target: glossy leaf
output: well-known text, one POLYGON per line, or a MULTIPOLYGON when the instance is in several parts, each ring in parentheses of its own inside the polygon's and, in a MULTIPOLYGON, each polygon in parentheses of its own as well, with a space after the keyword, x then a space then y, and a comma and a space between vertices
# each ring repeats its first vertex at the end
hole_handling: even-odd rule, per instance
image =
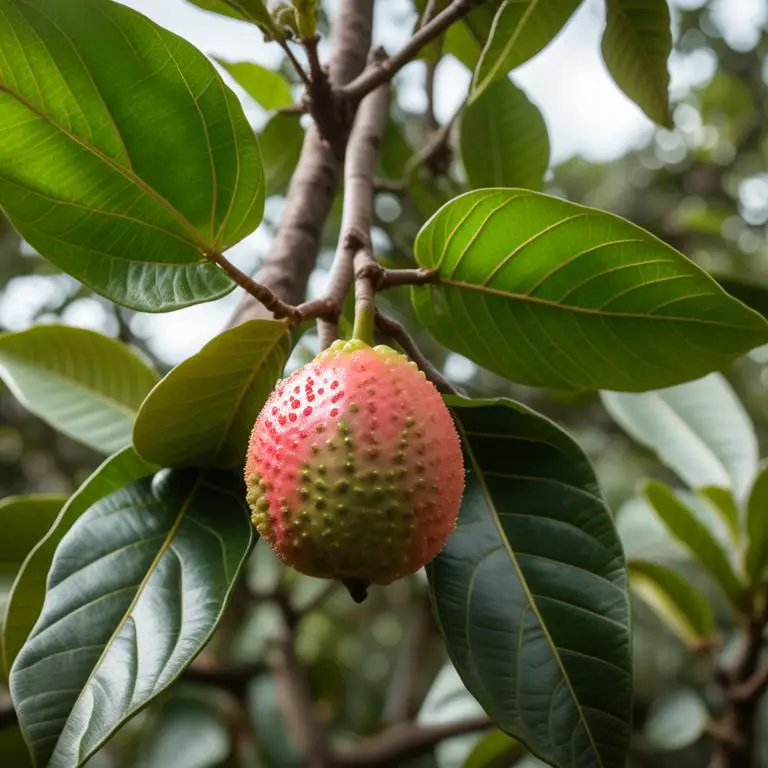
POLYGON ((284 195, 287 189, 300 157, 305 131, 297 117, 277 114, 268 121, 259 137, 264 160, 264 167, 266 182, 267 195, 284 195))
POLYGON ((134 416, 141 402, 157 380, 157 375, 124 345, 103 335, 88 330, 58 325, 32 327, 24 332, 0 334, 0 376, 18 400, 33 413, 64 434, 100 452, 111 453, 129 444, 134 416))
POLYGON ((702 647, 703 643, 710 642, 715 632, 714 617, 711 606, 701 593, 676 571, 654 562, 639 560, 630 560, 628 564, 630 583, 633 593, 640 597, 680 639, 693 649, 702 647))
POLYGON ((9 683, 23 732, 39 767, 77 768, 102 746, 118 728, 168 686, 179 676, 210 638, 222 614, 231 589, 250 550, 252 531, 239 478, 208 472, 166 470, 152 478, 141 479, 97 502, 76 522, 59 545, 49 576, 46 598, 41 617, 13 665, 9 683))
POLYGON ((552 422, 510 401, 469 401, 454 397, 449 398, 465 446, 467 481, 458 527, 428 571, 436 614, 452 661, 465 684, 497 726, 527 745, 531 750, 557 768, 598 765, 608 768, 623 768, 627 754, 632 691, 627 576, 622 549, 590 465, 580 448, 552 422))
POLYGON ((747 504, 747 517, 746 521, 747 547, 745 562, 745 569, 749 578, 755 586, 761 585, 765 580, 768 563, 768 465, 764 464, 761 469, 750 492, 747 504))
POLYGON ((215 56, 215 59, 256 102, 266 110, 273 110, 289 106, 293 103, 291 84, 280 72, 276 72, 253 62, 239 62, 229 63, 215 56))
POLYGON ((695 743, 705 732, 710 719, 705 704, 700 695, 691 690, 677 690, 661 697, 653 702, 644 726, 644 736, 654 747, 667 751, 680 750, 695 743))
POLYGON ((546 124, 539 110, 520 89, 506 78, 493 84, 463 110, 461 121, 460 140, 462 161, 471 187, 521 187, 531 189, 541 189, 549 161, 549 141, 546 124))
POLYGON ((667 0, 606 0, 606 26, 602 41, 602 54, 607 67, 616 84, 631 99, 653 120, 663 126, 672 127, 669 106, 669 75, 667 63, 672 47, 671 21, 667 0))
POLYGON ((569 389, 637 391, 673 385, 726 366, 741 353, 768 341, 768 322, 726 294, 706 273, 675 250, 642 229, 614 215, 538 193, 515 189, 487 189, 466 193, 443 206, 420 231, 415 244, 415 256, 420 266, 437 270, 437 283, 413 287, 413 302, 421 322, 446 346, 492 371, 523 384, 569 389))
MULTIPOLYGON (((417 718, 419 723, 427 725, 447 724, 473 718, 484 715, 483 708, 467 689, 452 664, 446 663, 433 682, 422 704, 417 718)), ((436 745, 434 752, 438 768, 450 768, 454 766, 463 766, 476 745, 483 736, 483 732, 478 732, 447 739, 436 745)))
POLYGON ((678 498, 670 488, 657 481, 647 481, 643 487, 643 495, 650 502, 657 514, 669 531, 689 552, 692 557, 714 578, 733 605, 737 608, 742 608, 744 604, 745 590, 741 580, 722 545, 684 502, 678 498))
POLYGON ((259 412, 282 372, 291 347, 290 333, 285 323, 272 320, 253 320, 223 332, 212 340, 198 353, 177 366, 152 390, 139 411, 133 433, 134 447, 143 458, 162 466, 204 466, 235 467, 243 465, 249 436, 259 412))
POLYGON ((22 564, 14 583, 5 609, 2 633, 0 637, 0 669, 3 679, 7 679, 12 664, 38 619, 44 603, 47 578, 56 549, 64 536, 79 518, 94 504, 102 498, 139 479, 155 472, 159 468, 149 464, 138 458, 130 446, 104 461, 67 502, 46 534, 31 550, 22 564))
POLYGON ((601 400, 613 419, 634 439, 651 450, 691 488, 699 488, 711 485, 734 489, 737 495, 743 495, 750 486, 755 475, 758 459, 757 437, 749 416, 726 379, 718 374, 711 374, 701 379, 662 390, 637 394, 601 392, 601 400))
POLYGON ((474 74, 472 88, 475 98, 492 83, 537 54, 553 40, 580 5, 581 0, 505 0, 498 9, 489 35, 474 74))
POLYGON ((41 494, 35 495, 6 497, 0 501, 0 531, 4 532, 0 538, 0 576, 10 575, 14 576, 28 554, 49 529, 66 500, 65 496, 53 494, 41 494))
POLYGON ((134 11, 110 0, 24 0, 0 0, 0 134, 0 206, 23 237, 43 256, 97 292, 118 303, 141 311, 164 312, 227 294, 235 285, 205 254, 223 252, 253 231, 261 220, 264 197, 263 171, 257 142, 235 95, 226 87, 210 61, 193 46, 134 11))

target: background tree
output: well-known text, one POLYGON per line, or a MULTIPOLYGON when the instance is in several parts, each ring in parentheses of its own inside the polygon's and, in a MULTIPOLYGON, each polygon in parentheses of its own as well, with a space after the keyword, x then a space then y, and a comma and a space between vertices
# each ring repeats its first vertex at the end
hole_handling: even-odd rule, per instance
POLYGON ((660 126, 648 146, 601 166, 576 158, 550 169, 547 128, 535 104, 514 84, 516 66, 545 51, 579 2, 417 2, 418 21, 408 44, 388 56, 370 47, 373 1, 343 0, 329 10, 322 4, 200 1, 195 4, 253 25, 253 44, 281 46, 286 58, 274 72, 246 62, 218 62, 269 114, 256 144, 241 109, 201 54, 159 27, 109 1, 0 0, 0 204, 14 226, 0 229, 2 308, 16 307, 19 284, 38 286, 33 328, 0 336, 2 522, 2 679, 15 694, 2 700, 0 754, 9 765, 201 765, 533 765, 536 755, 556 766, 632 764, 743 766, 768 760, 760 734, 766 667, 764 472, 758 462, 765 429, 761 344, 765 344, 766 131, 765 29, 745 51, 723 39, 715 2, 675 12, 675 56, 710 68, 694 89, 667 97, 667 58, 672 42, 666 2, 606 3, 604 61, 619 86, 660 126), (468 487, 459 530, 429 570, 353 602, 343 588, 284 570, 248 528, 237 475, 248 429, 285 364, 292 370, 352 325, 355 302, 376 290, 380 339, 404 348, 443 390, 485 399, 472 408, 449 394, 467 450, 468 487), (174 369, 142 335, 144 315, 223 297, 237 284, 243 300, 223 333, 174 369), (474 72, 470 91, 456 116, 441 124, 434 114, 435 77, 448 56, 474 72), (257 226, 266 196, 265 230, 275 236, 252 280, 227 250, 257 226), (427 109, 410 112, 388 83, 399 68, 419 60, 427 109), (634 696, 630 718, 628 577, 633 599, 634 696), (83 307, 101 334, 73 328, 83 307), (311 276, 328 270, 325 290, 307 292, 311 276), (460 382, 451 375, 457 352, 468 359, 460 382), (612 211, 643 227, 661 241, 599 211, 612 211), (759 315, 730 299, 693 262, 759 315))

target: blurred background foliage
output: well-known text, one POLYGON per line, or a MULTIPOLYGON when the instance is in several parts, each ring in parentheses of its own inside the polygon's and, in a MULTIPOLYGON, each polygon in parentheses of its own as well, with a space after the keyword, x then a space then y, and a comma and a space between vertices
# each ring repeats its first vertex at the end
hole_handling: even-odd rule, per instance
MULTIPOLYGON (((299 606, 324 597, 321 607, 300 619, 297 651, 307 667, 320 715, 336 738, 351 740, 418 713, 426 723, 474 713, 476 705, 450 674, 430 613, 424 579, 417 577, 375 591, 363 606, 353 605, 344 591, 326 594, 324 583, 283 571, 267 548, 258 547, 247 580, 218 635, 183 683, 131 722, 91 765, 152 768, 295 765, 296 753, 279 705, 281 680, 259 673, 280 625, 274 603, 260 598, 276 585, 299 606), (208 662, 249 671, 252 677, 217 688, 204 676, 208 662), (232 695, 245 700, 252 730, 232 702, 232 695)), ((722 21, 740 0, 675 5, 675 65, 690 69, 692 86, 672 91, 674 128, 649 131, 644 145, 602 164, 575 155, 547 170, 545 191, 622 215, 653 232, 721 279, 726 288, 764 314, 768 313, 768 39, 765 15, 748 42, 736 45, 723 34, 722 21)), ((386 309, 406 323, 427 355, 468 395, 512 396, 558 421, 578 440, 591 457, 628 548, 642 541, 651 555, 675 564, 714 604, 722 647, 694 652, 684 646, 644 604, 634 601, 636 700, 632 765, 683 768, 707 765, 706 704, 717 703, 712 669, 731 649, 728 640, 733 628, 730 612, 712 585, 680 549, 671 548, 635 496, 638 479, 650 477, 681 485, 650 453, 630 440, 611 420, 597 396, 576 396, 518 387, 445 350, 417 326, 404 288, 385 295, 386 309)), ((132 344, 164 373, 193 347, 154 343, 147 318, 116 308, 59 273, 21 243, 8 226, 0 220, 0 332, 50 322, 83 325, 132 344)), ((0 384, 0 498, 16 493, 70 493, 97 465, 99 456, 55 432, 25 410, 0 384)), ((378 195, 375 243, 380 260, 407 267, 414 237, 424 220, 442 203, 466 187, 456 129, 447 148, 412 174, 406 197, 395 190, 378 195)), ((299 117, 250 111, 264 151, 270 199, 259 239, 237 253, 241 265, 253 268, 268 247, 304 133, 299 117)), ((457 739, 409 765, 426 767, 536 765, 516 746, 494 734, 457 739)), ((758 350, 725 373, 755 424, 762 456, 768 455, 768 353, 758 350)), ((408 161, 430 127, 422 111, 398 103, 381 152, 380 177, 396 182, 403 179, 408 161)), ((338 235, 340 207, 338 203, 326 232, 311 292, 319 295, 338 235)), ((9 768, 27 765, 14 731, 0 732, 0 752, 9 768)), ((310 333, 293 355, 292 366, 310 358, 317 342, 310 333)), ((234 300, 208 317, 211 336, 223 325, 234 300)), ((764 702, 759 733, 768 733, 768 701, 764 702)), ((768 767, 768 739, 762 738, 760 764, 768 767)), ((422 71, 435 62, 412 65, 422 71)))

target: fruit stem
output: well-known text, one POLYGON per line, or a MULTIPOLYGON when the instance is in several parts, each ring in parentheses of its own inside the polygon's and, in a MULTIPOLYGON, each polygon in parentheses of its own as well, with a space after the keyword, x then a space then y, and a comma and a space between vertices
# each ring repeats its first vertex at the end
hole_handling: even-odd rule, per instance
POLYGON ((375 337, 375 291, 372 279, 364 268, 371 262, 371 256, 363 248, 355 255, 354 262, 356 278, 355 285, 355 317, 352 338, 373 346, 375 337))
POLYGON ((367 344, 372 346, 374 343, 375 309, 372 305, 366 301, 365 303, 359 301, 356 303, 355 316, 352 338, 362 341, 367 344))

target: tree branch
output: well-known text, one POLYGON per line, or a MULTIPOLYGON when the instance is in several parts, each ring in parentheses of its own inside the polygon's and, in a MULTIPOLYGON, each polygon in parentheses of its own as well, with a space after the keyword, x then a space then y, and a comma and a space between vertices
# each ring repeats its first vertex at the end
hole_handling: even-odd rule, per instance
POLYGON ((376 88, 392 79, 396 73, 415 58, 424 47, 439 36, 454 23, 486 0, 454 0, 450 5, 418 30, 411 39, 399 52, 384 60, 374 64, 348 84, 336 90, 337 95, 348 99, 359 100, 376 88))

